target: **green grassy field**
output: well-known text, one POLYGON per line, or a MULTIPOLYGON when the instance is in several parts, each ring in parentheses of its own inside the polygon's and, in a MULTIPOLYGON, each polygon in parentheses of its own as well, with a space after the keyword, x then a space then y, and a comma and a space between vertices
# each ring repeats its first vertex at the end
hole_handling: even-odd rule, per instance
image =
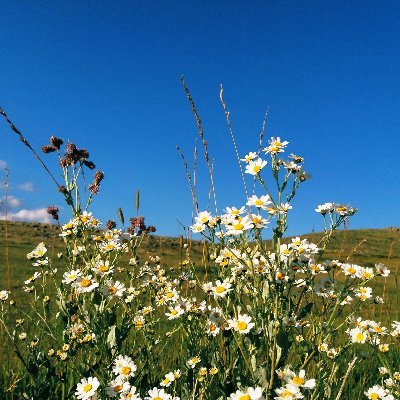
MULTIPOLYGON (((372 266, 376 263, 381 262, 387 265, 391 270, 391 275, 381 286, 376 288, 376 294, 384 295, 386 304, 384 308, 388 309, 393 318, 400 318, 398 283, 399 278, 400 254, 400 230, 395 228, 381 229, 344 230, 335 232, 322 259, 335 259, 352 262, 364 266, 372 266)), ((26 256, 38 243, 44 242, 49 250, 49 256, 57 261, 57 252, 61 251, 63 244, 59 235, 59 228, 54 225, 31 223, 8 222, 8 258, 10 266, 11 289, 20 288, 26 278, 33 274, 34 270, 26 256)), ((149 255, 157 255, 162 257, 164 266, 168 268, 177 268, 185 258, 182 239, 156 236, 148 236, 144 240, 138 254, 143 258, 149 255)), ((199 268, 212 268, 209 258, 209 250, 206 242, 192 240, 190 244, 190 256, 199 268)), ((6 241, 5 236, 5 222, 0 220, 0 290, 7 289, 6 241)), ((301 236, 317 244, 322 237, 322 233, 314 233, 301 236)), ((62 272, 63 268, 61 261, 58 266, 62 272)))
MULTIPOLYGON (((387 265, 391 271, 389 278, 376 280, 374 286, 374 295, 379 295, 383 297, 385 302, 382 306, 366 308, 365 313, 367 317, 384 323, 395 320, 400 320, 399 280, 400 252, 400 231, 394 228, 386 229, 344 230, 335 232, 322 259, 337 259, 341 261, 347 261, 364 266, 372 266, 376 263, 381 262, 387 265)), ((10 222, 8 226, 8 257, 10 269, 11 290, 16 301, 24 304, 25 293, 20 290, 23 285, 23 281, 33 274, 34 269, 26 256, 39 242, 45 242, 49 252, 49 257, 55 260, 57 266, 61 273, 65 268, 61 261, 57 261, 57 254, 63 247, 62 239, 58 235, 60 229, 56 226, 34 223, 24 223, 10 222)), ((139 255, 143 260, 149 255, 159 255, 163 260, 162 264, 167 268, 180 268, 182 262, 186 257, 182 239, 154 236, 149 236, 144 239, 139 255)), ((357 394, 354 399, 362 398, 362 394, 366 386, 374 382, 376 360, 369 359, 369 363, 361 362, 357 367, 350 381, 347 396, 357 394)), ((0 352, 0 389, 8 387, 13 380, 14 371, 18 369, 16 357, 12 353, 12 347, 7 345, 0 352)), ((215 269, 209 257, 209 250, 206 242, 192 241, 190 245, 190 256, 201 276, 202 271, 212 274, 215 269)), ((7 268, 5 222, 0 221, 0 290, 7 289, 7 268)), ((314 233, 302 236, 317 244, 322 237, 322 233, 314 233)), ((2 334, 0 329, 0 340, 3 344, 9 342, 2 334)), ((393 354, 394 360, 400 355, 397 349, 393 354)), ((267 241, 266 246, 272 245, 267 241)))

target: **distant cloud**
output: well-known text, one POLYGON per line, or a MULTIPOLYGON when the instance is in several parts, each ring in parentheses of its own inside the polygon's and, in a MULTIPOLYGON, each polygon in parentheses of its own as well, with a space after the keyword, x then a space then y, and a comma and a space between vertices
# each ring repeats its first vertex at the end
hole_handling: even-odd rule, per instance
POLYGON ((3 169, 8 168, 8 165, 6 161, 0 159, 0 168, 3 169))
MULTIPOLYGON (((8 207, 11 208, 17 208, 21 206, 22 205, 22 201, 12 195, 9 195, 7 198, 8 207)), ((0 213, 4 213, 4 209, 6 201, 6 197, 5 196, 1 198, 0 199, 0 213)))
MULTIPOLYGON (((8 206, 12 208, 16 208, 21 206, 22 202, 21 200, 11 195, 9 195, 7 200, 8 202, 8 206)), ((4 199, 3 197, 2 202, 5 202, 5 198, 4 199)))
MULTIPOLYGON (((42 208, 40 209, 34 209, 30 210, 26 209, 22 209, 17 212, 10 212, 8 215, 8 221, 19 221, 32 222, 51 223, 51 217, 47 212, 47 208, 42 208)), ((0 214, 0 219, 5 220, 5 214, 0 214)))
POLYGON ((35 188, 32 182, 24 182, 26 183, 19 184, 18 183, 17 188, 26 192, 32 192, 36 189, 35 188))

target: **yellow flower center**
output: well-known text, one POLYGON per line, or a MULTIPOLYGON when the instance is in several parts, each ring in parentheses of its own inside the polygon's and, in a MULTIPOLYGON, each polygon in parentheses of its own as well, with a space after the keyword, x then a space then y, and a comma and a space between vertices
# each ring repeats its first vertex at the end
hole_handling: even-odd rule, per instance
POLYGON ((306 381, 302 378, 298 376, 295 376, 293 379, 293 383, 296 385, 303 385, 305 382, 306 381))
POLYGON ((217 286, 215 290, 217 294, 218 293, 223 293, 226 289, 224 286, 220 285, 221 286, 217 286))
POLYGON ((138 329, 142 328, 144 326, 144 322, 139 320, 140 321, 136 321, 135 323, 135 327, 138 329))
POLYGON ((154 400, 162 400, 162 398, 158 396, 154 398, 152 399, 154 400))
POLYGON ((237 224, 233 226, 234 228, 234 230, 242 230, 244 227, 244 225, 240 223, 237 224))
POLYGON ((80 283, 81 287, 89 287, 91 283, 91 280, 87 278, 84 278, 80 283))
POLYGON ((259 173, 261 170, 262 169, 261 166, 257 165, 253 167, 253 171, 257 173, 259 173))
POLYGON ((243 321, 239 321, 238 320, 237 325, 238 330, 243 331, 241 330, 246 330, 248 326, 249 325, 245 322, 243 321))
POLYGON ((364 334, 361 332, 357 334, 356 337, 356 341, 360 342, 364 340, 364 334))
POLYGON ((115 386, 113 390, 115 390, 113 391, 117 393, 120 392, 123 388, 123 386, 122 385, 119 385, 115 386))
POLYGON ((251 398, 249 394, 246 394, 241 396, 240 395, 239 400, 251 400, 251 398))
POLYGON ((283 280, 285 278, 285 274, 281 272, 279 272, 276 274, 276 278, 280 280, 283 280))
POLYGON ((204 216, 201 218, 201 222, 204 223, 208 222, 208 217, 204 216))
POLYGON ((117 288, 114 286, 110 287, 108 287, 108 292, 109 294, 113 294, 113 295, 117 292, 117 288))
POLYGON ((171 315, 175 315, 174 316, 178 314, 178 311, 176 310, 172 310, 171 313, 171 315))
POLYGON ((281 393, 281 397, 291 397, 295 394, 294 393, 286 389, 281 393))
POLYGON ((123 375, 127 375, 131 373, 131 367, 128 366, 124 366, 121 370, 121 372, 123 375))
POLYGON ((99 271, 103 273, 106 272, 107 272, 109 271, 109 267, 105 265, 101 265, 99 268, 99 271))
POLYGON ((86 393, 87 393, 91 390, 92 390, 93 385, 92 387, 92 385, 88 383, 89 384, 87 384, 83 387, 83 391, 86 393))
POLYGON ((258 199, 255 201, 255 205, 258 206, 262 206, 263 205, 263 201, 260 199, 258 199))
POLYGON ((213 324, 212 323, 209 327, 209 330, 212 332, 216 330, 216 326, 213 324))
POLYGON ((375 393, 373 393, 370 395, 370 399, 373 400, 378 400, 379 398, 379 394, 375 393))
POLYGON ((348 270, 349 273, 351 274, 355 274, 356 273, 356 269, 352 267, 351 266, 348 270))

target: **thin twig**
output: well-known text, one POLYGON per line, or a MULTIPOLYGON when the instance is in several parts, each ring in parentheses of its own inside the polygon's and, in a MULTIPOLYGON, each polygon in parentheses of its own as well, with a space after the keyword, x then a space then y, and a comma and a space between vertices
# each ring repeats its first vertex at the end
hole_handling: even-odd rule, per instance
POLYGON ((19 136, 19 138, 24 145, 30 149, 30 150, 38 161, 39 161, 46 171, 50 176, 57 186, 58 187, 60 186, 55 178, 51 172, 38 154, 32 147, 26 139, 22 134, 16 127, 8 117, 5 111, 0 106, 0 115, 2 115, 5 119, 9 125, 12 130, 19 136))

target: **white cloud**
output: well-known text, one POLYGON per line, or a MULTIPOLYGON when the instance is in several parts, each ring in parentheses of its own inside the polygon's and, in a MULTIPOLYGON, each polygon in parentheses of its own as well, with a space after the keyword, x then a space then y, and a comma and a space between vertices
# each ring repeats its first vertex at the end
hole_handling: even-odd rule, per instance
POLYGON ((19 184, 18 183, 17 188, 23 191, 28 192, 32 192, 36 189, 35 188, 32 182, 24 182, 26 183, 19 184))
MULTIPOLYGON (((12 208, 16 208, 21 206, 22 202, 21 200, 11 195, 9 195, 7 200, 8 202, 8 206, 12 208)), ((2 200, 3 204, 5 202, 5 198, 3 198, 2 200)))
POLYGON ((8 165, 6 161, 0 159, 0 168, 3 169, 8 168, 8 165))
MULTIPOLYGON (((40 209, 32 209, 30 210, 26 209, 22 209, 17 212, 12 212, 8 214, 8 221, 20 221, 33 222, 50 223, 52 219, 47 212, 47 208, 42 208, 40 209)), ((0 219, 5 219, 5 214, 0 214, 0 219)))

